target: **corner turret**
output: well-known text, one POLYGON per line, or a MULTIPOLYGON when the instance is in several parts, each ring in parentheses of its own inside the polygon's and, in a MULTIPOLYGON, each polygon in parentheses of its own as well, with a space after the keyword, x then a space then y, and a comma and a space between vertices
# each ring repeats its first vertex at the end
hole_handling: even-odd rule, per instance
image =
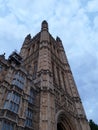
POLYGON ((41 31, 40 42, 44 42, 42 41, 46 42, 49 42, 49 38, 48 25, 47 21, 44 20, 41 25, 41 31))

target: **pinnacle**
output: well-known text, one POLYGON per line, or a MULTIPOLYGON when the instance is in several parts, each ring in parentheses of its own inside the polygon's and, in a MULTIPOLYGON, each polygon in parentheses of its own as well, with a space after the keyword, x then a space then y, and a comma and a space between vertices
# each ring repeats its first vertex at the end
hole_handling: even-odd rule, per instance
POLYGON ((41 30, 42 28, 42 32, 44 30, 48 31, 48 24, 46 20, 45 19, 42 23, 41 30))

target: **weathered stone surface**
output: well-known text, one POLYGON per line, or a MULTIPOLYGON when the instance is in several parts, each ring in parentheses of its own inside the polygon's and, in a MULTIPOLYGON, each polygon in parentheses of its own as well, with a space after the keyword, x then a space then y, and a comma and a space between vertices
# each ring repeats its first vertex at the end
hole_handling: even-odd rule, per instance
POLYGON ((10 60, 6 60, 4 56, 0 58, 0 130, 4 130, 2 126, 6 123, 15 130, 90 130, 79 94, 72 74, 63 46, 61 39, 59 37, 55 40, 48 31, 48 23, 43 20, 41 30, 37 35, 32 38, 29 34, 25 39, 21 49, 20 54, 21 55, 17 54, 18 57, 22 58, 21 63, 15 59, 15 53, 10 56, 10 60))

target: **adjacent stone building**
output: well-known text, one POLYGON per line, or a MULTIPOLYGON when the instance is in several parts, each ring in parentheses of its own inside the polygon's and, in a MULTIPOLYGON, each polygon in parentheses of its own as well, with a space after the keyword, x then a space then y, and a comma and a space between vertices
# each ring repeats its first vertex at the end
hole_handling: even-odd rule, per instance
POLYGON ((83 107, 73 76, 66 56, 63 46, 62 42, 58 36, 55 40, 48 31, 48 23, 45 21, 43 21, 41 27, 41 31, 32 38, 28 34, 24 41, 21 49, 19 55, 17 52, 13 52, 6 60, 4 55, 0 55, 0 130, 90 130, 83 107))

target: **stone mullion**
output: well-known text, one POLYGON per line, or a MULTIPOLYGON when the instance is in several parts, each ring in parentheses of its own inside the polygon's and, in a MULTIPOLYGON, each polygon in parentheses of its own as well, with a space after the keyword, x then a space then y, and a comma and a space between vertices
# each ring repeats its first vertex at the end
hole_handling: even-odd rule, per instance
POLYGON ((68 75, 67 73, 64 74, 64 78, 65 84, 67 86, 65 86, 68 94, 71 96, 72 96, 72 93, 70 84, 69 80, 68 75))
POLYGON ((74 81, 73 78, 72 74, 69 73, 70 80, 69 78, 69 80, 71 85, 71 89, 73 93, 74 98, 75 97, 79 97, 79 94, 74 81))
POLYGON ((1 122, 0 120, 1 124, 0 125, 0 130, 1 130, 1 127, 2 129, 4 122, 4 118, 1 122))
POLYGON ((61 69, 57 68, 57 72, 58 82, 59 88, 61 85, 60 74, 60 70, 61 69))
POLYGON ((55 123, 55 114, 54 109, 55 111, 54 106, 54 100, 53 95, 50 94, 50 93, 42 91, 40 97, 40 130, 50 130, 50 129, 54 130, 54 124, 53 126, 50 124, 54 123, 53 124, 55 123))
POLYGON ((54 67, 54 63, 52 61, 52 68, 53 78, 53 82, 55 82, 55 76, 54 67))
POLYGON ((58 83, 58 77, 56 65, 54 63, 54 73, 56 81, 57 85, 58 83))
POLYGON ((64 85, 63 76, 61 72, 62 71, 59 71, 60 76, 60 80, 61 86, 65 91, 64 85))

